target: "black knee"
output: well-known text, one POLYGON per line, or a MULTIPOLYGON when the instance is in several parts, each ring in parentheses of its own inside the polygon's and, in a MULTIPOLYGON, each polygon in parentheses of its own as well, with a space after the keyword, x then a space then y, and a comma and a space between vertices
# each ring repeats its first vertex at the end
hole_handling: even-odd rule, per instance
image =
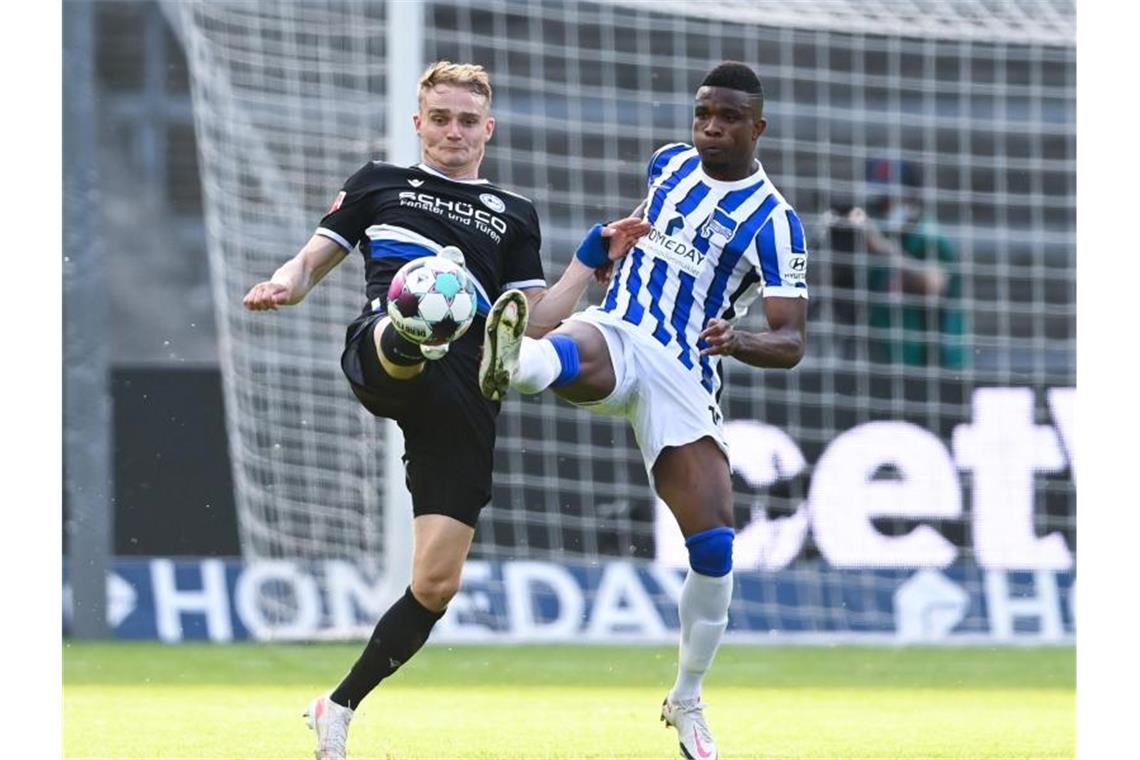
POLYGON ((419 345, 409 340, 399 333, 391 323, 385 320, 378 325, 377 329, 383 329, 380 340, 380 349, 385 359, 393 364, 401 366, 414 366, 425 361, 419 345))

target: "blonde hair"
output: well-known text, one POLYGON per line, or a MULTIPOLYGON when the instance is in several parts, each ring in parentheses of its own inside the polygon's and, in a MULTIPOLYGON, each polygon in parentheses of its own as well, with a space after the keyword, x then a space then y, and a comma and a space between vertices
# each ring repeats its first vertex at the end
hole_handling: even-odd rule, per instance
POLYGON ((483 96, 486 100, 489 109, 492 98, 492 90, 488 74, 480 64, 456 64, 444 59, 430 64, 421 76, 418 83, 418 97, 422 105, 424 93, 441 84, 450 84, 463 87, 475 94, 483 96))

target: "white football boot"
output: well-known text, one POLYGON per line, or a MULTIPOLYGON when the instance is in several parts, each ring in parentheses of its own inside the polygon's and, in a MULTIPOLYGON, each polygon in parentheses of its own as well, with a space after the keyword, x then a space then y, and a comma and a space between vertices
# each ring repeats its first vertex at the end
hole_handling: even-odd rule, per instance
POLYGON ((666 698, 661 707, 661 719, 666 725, 677 729, 681 756, 689 760, 717 760, 718 754, 717 749, 704 715, 704 705, 698 700, 685 701, 673 703, 666 698))
POLYGON ((485 335, 479 371, 479 382, 481 391, 486 398, 497 402, 503 398, 518 367, 519 354, 528 319, 528 302, 521 290, 513 289, 502 293, 492 306, 486 321, 485 335))
POLYGON ((352 709, 337 704, 325 695, 314 700, 304 714, 308 727, 316 732, 317 745, 314 754, 315 760, 346 760, 346 747, 348 727, 354 713, 352 709))

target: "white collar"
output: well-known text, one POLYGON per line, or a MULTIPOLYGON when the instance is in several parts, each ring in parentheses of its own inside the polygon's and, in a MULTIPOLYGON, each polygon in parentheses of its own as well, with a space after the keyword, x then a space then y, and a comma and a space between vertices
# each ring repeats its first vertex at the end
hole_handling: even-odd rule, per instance
POLYGON ((751 174, 741 179, 732 181, 724 181, 715 179, 708 176, 703 169, 703 165, 699 163, 697 169, 702 181, 714 188, 725 190, 743 189, 767 178, 762 166, 758 159, 754 159, 756 168, 751 174))
POLYGON ((459 179, 451 177, 443 173, 431 166, 423 162, 421 162, 414 167, 425 172, 449 181, 470 184, 488 184, 489 180, 481 178, 471 178, 459 179))

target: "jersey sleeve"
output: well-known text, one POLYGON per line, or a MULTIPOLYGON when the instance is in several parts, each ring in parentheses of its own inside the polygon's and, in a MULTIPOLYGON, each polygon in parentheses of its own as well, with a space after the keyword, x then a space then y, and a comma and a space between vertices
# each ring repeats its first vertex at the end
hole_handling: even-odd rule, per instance
POLYGON ((663 146, 653 153, 649 161, 647 168, 647 186, 651 187, 656 180, 662 173, 669 161, 676 155, 692 147, 684 143, 671 143, 663 146))
POLYGON ((315 234, 331 239, 347 251, 354 249, 371 222, 372 216, 368 193, 368 178, 376 169, 371 162, 360 169, 345 182, 333 201, 329 210, 321 220, 315 234))
POLYGON ((530 288, 547 287, 540 254, 541 246, 541 231, 538 216, 533 206, 528 206, 521 229, 518 234, 517 242, 507 253, 504 263, 501 288, 503 291, 514 288, 524 290, 530 288))
POLYGON ((806 274, 808 256, 803 225, 794 210, 785 204, 780 204, 762 227, 756 237, 755 245, 764 297, 777 297, 808 298, 806 274))

